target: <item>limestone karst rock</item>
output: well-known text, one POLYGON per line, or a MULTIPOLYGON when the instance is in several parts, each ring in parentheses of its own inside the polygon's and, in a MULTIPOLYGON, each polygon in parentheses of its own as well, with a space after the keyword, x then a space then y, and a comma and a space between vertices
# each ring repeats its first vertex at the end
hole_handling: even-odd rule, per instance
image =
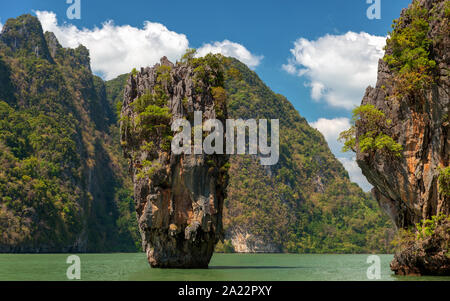
POLYGON ((209 55, 205 58, 197 59, 191 57, 175 65, 163 57, 160 63, 151 68, 143 68, 129 77, 125 90, 121 116, 121 139, 125 155, 130 161, 130 171, 133 177, 136 211, 144 250, 152 267, 173 268, 207 268, 215 246, 222 234, 222 210, 227 183, 227 162, 229 158, 225 155, 188 154, 174 155, 171 150, 171 125, 174 120, 180 118, 186 119, 193 125, 194 111, 203 111, 203 120, 218 119, 224 123, 227 115, 226 108, 226 100, 216 91, 223 91, 223 76, 219 56, 209 55))
MULTIPOLYGON (((374 186, 373 193, 380 205, 390 216, 399 229, 408 229, 420 222, 439 215, 448 216, 450 209, 450 201, 448 193, 442 193, 445 183, 439 183, 439 176, 443 169, 449 166, 450 149, 449 128, 449 48, 450 44, 449 27, 449 2, 442 0, 417 0, 412 3, 408 9, 404 9, 399 20, 396 24, 398 35, 402 35, 403 40, 393 41, 387 45, 385 58, 389 56, 394 57, 398 61, 380 60, 378 71, 378 80, 375 88, 369 87, 362 101, 362 105, 372 105, 385 114, 390 123, 390 127, 383 130, 403 147, 401 156, 397 157, 381 148, 363 152, 357 147, 357 161, 368 181, 374 186), (433 60, 436 64, 431 64, 428 71, 431 82, 417 88, 412 79, 422 80, 426 69, 414 69, 415 64, 422 66, 420 55, 421 47, 429 48, 426 60, 433 60), (410 66, 395 69, 393 65, 405 60, 405 52, 418 56, 407 62, 410 66), (424 40, 420 46, 410 46, 419 39, 424 40), (426 39, 420 36, 420 29, 426 34, 426 39), (407 40, 409 44, 401 44, 407 40)), ((449 241, 449 225, 443 222, 443 234, 439 237, 437 231, 422 241, 411 242, 410 247, 398 251, 390 267, 398 274, 450 274, 450 259, 448 255, 449 241)), ((356 142, 360 141, 365 134, 361 124, 356 122, 356 142)))

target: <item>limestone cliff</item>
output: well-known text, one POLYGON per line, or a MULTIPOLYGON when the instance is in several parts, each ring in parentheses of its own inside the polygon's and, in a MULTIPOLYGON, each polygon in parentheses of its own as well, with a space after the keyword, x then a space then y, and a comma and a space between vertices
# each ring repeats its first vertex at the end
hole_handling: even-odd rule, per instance
POLYGON ((207 267, 215 246, 222 234, 222 210, 227 182, 227 172, 226 165, 228 158, 224 155, 188 154, 174 155, 171 150, 171 124, 175 119, 182 118, 193 124, 195 111, 203 111, 203 119, 218 119, 224 122, 227 116, 225 100, 218 96, 223 89, 223 76, 218 56, 209 55, 204 58, 198 59, 191 57, 185 58, 182 63, 173 64, 164 57, 160 63, 151 68, 144 68, 130 76, 125 90, 121 116, 121 137, 125 155, 130 160, 130 171, 133 177, 137 217, 144 250, 152 267, 175 268, 203 268, 207 267))
MULTIPOLYGON (((434 216, 443 215, 448 217, 450 206, 447 181, 439 181, 441 174, 449 164, 450 149, 449 130, 449 44, 449 1, 439 0, 418 0, 402 11, 400 19, 394 23, 394 29, 387 44, 385 58, 379 61, 378 78, 376 88, 368 87, 361 105, 372 105, 384 114, 387 121, 382 131, 403 147, 398 157, 383 147, 382 141, 370 149, 366 146, 364 152, 361 145, 356 147, 358 164, 369 182, 374 186, 373 193, 380 205, 390 216, 399 229, 409 229, 423 220, 430 220, 434 216)), ((449 232, 449 224, 448 220, 436 226, 445 229, 440 237, 430 232, 427 238, 413 242, 397 253, 390 267, 398 274, 450 274, 450 260, 448 256, 449 232)), ((356 122, 356 143, 368 138, 366 128, 367 116, 356 122)))

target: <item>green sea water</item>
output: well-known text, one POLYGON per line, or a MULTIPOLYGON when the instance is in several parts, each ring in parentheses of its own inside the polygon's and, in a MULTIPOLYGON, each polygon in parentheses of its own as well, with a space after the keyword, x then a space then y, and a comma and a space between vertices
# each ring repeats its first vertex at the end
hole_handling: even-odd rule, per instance
MULTIPOLYGON (((208 269, 195 269, 191 270, 175 269, 154 269, 150 268, 143 253, 113 253, 111 254, 77 254, 81 260, 81 280, 91 280, 95 281, 112 280, 150 281, 155 280, 180 281, 229 281, 233 280, 250 281, 291 281, 314 280, 322 281, 335 280, 351 280, 362 281, 367 280, 367 270, 370 265, 366 261, 369 255, 275 254, 214 254, 208 269)), ((5 281, 13 280, 17 281, 42 280, 67 280, 66 272, 70 264, 65 263, 69 254, 0 254, 0 280, 5 281)), ((389 264, 393 257, 392 255, 379 255, 381 266, 381 280, 450 280, 450 277, 412 277, 396 276, 389 270, 389 264)))

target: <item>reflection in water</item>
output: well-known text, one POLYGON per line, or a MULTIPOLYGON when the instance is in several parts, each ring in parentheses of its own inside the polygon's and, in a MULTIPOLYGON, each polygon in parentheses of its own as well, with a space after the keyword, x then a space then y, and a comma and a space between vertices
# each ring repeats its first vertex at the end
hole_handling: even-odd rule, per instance
POLYGON ((299 269, 303 267, 287 266, 209 266, 208 270, 209 269, 219 269, 217 270, 224 269, 299 269))
MULTIPOLYGON (((123 280, 146 281, 160 280, 171 281, 209 281, 213 280, 222 281, 277 281, 284 280, 288 281, 323 280, 367 280, 367 269, 370 265, 366 263, 368 255, 362 254, 349 254, 345 255, 331 254, 214 254, 209 269, 151 269, 144 253, 113 253, 111 254, 77 254, 81 260, 81 280, 123 280)), ((66 259, 70 254, 0 254, 0 280, 67 280, 66 273, 68 266, 66 259)), ((389 267, 393 255, 379 255, 381 267, 381 280, 397 281, 422 280, 450 280, 450 277, 420 277, 394 276, 389 267)))

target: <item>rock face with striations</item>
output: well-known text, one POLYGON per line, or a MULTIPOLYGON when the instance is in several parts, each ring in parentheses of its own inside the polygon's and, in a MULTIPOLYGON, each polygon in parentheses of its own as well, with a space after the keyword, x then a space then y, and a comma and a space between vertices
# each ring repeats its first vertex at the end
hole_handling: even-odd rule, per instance
POLYGON ((223 91, 223 76, 218 56, 209 55, 206 59, 189 58, 175 65, 163 57, 160 63, 151 68, 142 68, 140 72, 130 75, 125 91, 121 115, 121 138, 124 152, 130 163, 130 171, 133 177, 136 211, 144 250, 152 267, 171 268, 207 268, 215 246, 222 235, 222 210, 227 182, 227 173, 226 164, 228 160, 226 155, 186 154, 177 155, 171 152, 171 124, 179 118, 188 120, 193 128, 194 111, 201 111, 204 119, 220 119, 223 123, 226 117, 226 100, 218 95, 226 95, 217 92, 223 91))
MULTIPOLYGON (((373 193, 380 205, 390 216, 399 229, 408 229, 422 221, 440 215, 448 216, 450 208, 449 194, 442 191, 448 183, 438 181, 443 169, 449 166, 450 147, 449 134, 449 48, 450 44, 449 29, 449 2, 442 0, 419 0, 412 3, 408 9, 404 9, 394 31, 407 35, 409 29, 419 37, 418 16, 427 22, 425 26, 426 41, 430 41, 428 58, 436 63, 428 70, 433 82, 410 93, 398 93, 405 82, 399 81, 399 74, 405 70, 397 71, 389 64, 389 60, 379 60, 378 80, 375 88, 369 87, 362 101, 362 105, 373 105, 385 114, 391 122, 386 132, 403 147, 401 156, 397 157, 380 150, 364 152, 357 148, 357 161, 368 181, 374 186, 373 193)), ((449 221, 440 236, 434 233, 422 240, 414 242, 408 248, 398 251, 390 267, 398 274, 450 274, 450 259, 448 255, 449 235, 449 221)), ((385 58, 400 53, 402 44, 396 45, 388 41, 385 58)), ((356 141, 364 134, 356 122, 356 141)), ((408 49, 409 53, 417 53, 417 49, 408 49)), ((418 74, 425 74, 423 68, 418 74)), ((407 84, 414 84, 406 79, 407 84)))

